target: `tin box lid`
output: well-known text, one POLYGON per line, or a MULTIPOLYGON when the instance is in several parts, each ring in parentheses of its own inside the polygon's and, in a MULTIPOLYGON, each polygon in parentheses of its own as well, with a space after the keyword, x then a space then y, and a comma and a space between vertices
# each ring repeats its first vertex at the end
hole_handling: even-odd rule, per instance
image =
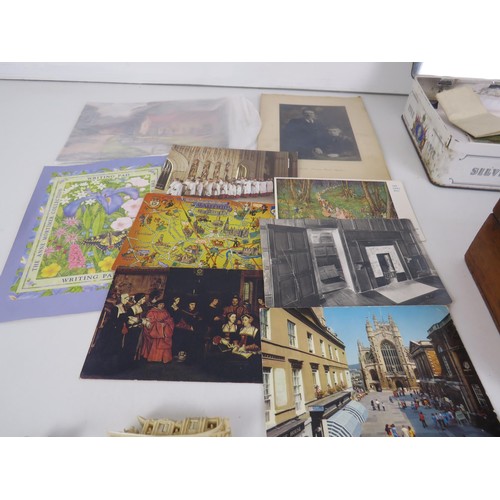
POLYGON ((484 60, 479 60, 474 62, 470 61, 464 62, 450 61, 412 62, 411 75, 414 78, 418 76, 438 77, 445 78, 474 79, 482 79, 500 83, 500 60, 494 61, 487 58, 484 60))

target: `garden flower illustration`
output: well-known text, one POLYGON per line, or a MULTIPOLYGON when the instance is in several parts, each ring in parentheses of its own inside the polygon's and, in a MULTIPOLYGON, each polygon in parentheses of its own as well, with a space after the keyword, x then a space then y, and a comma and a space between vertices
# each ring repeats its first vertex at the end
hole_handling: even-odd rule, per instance
POLYGON ((116 231, 121 231, 127 229, 131 227, 133 222, 131 218, 129 217, 119 217, 111 224, 111 228, 116 231))
POLYGON ((49 256, 53 253, 55 252, 55 251, 54 247, 50 246, 46 247, 46 248, 44 252, 44 255, 49 256))
POLYGON ((139 198, 134 200, 130 199, 121 205, 121 206, 129 217, 136 217, 143 200, 142 198, 139 198))
POLYGON ((80 221, 74 217, 67 217, 63 222, 64 225, 69 226, 78 226, 80 223, 80 221))
POLYGON ((114 262, 115 258, 110 256, 107 256, 109 257, 105 257, 102 261, 101 260, 98 264, 101 270, 105 272, 110 271, 114 262))
POLYGON ((78 244, 74 243, 70 247, 68 259, 68 266, 70 269, 84 267, 86 262, 81 249, 78 244))
POLYGON ((139 197, 139 192, 136 188, 128 187, 115 189, 113 188, 106 188, 99 192, 88 192, 87 196, 84 196, 70 203, 64 207, 63 212, 65 217, 74 217, 79 207, 87 201, 94 200, 101 204, 107 214, 109 215, 120 209, 123 202, 122 194, 130 196, 134 200, 139 197))
POLYGON ((74 242, 75 244, 78 239, 78 235, 77 235, 73 233, 69 233, 65 235, 65 242, 68 243, 73 244, 74 242))
POLYGON ((67 230, 64 228, 58 228, 55 232, 54 230, 54 235, 56 238, 60 238, 65 236, 67 234, 67 230))
POLYGON ((48 266, 44 267, 41 271, 41 276, 44 278, 48 278, 53 277, 57 275, 61 269, 61 267, 57 263, 53 263, 48 266))

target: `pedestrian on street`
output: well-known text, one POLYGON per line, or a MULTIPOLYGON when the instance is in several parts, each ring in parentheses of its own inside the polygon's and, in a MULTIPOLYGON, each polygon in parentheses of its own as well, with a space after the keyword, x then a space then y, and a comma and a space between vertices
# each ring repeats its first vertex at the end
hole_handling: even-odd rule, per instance
POLYGON ((400 437, 397 431, 395 424, 391 424, 390 431, 391 429, 391 433, 393 437, 400 437))
POLYGON ((383 411, 386 411, 385 405, 386 404, 382 403, 382 407, 383 411))
POLYGON ((392 437, 391 429, 389 425, 390 424, 386 424, 385 426, 385 430, 386 434, 390 437, 392 437))
POLYGON ((447 413, 448 417, 448 422, 452 424, 455 419, 453 412, 450 409, 447 413))
POLYGON ((437 417, 435 413, 432 413, 431 417, 433 424, 436 429, 438 428, 437 417))
POLYGON ((407 427, 403 425, 401 430, 402 436, 403 437, 410 437, 409 431, 407 427))
POLYGON ((380 403, 378 399, 376 401, 377 410, 380 411, 380 403))
POLYGON ((375 410, 375 405, 373 400, 371 400, 371 405, 373 410, 375 410))
POLYGON ((441 412, 437 414, 437 423, 438 423, 441 430, 443 430, 445 429, 445 425, 443 415, 441 412))
POLYGON ((422 424, 424 428, 427 428, 427 425, 424 414, 423 414, 421 410, 419 413, 419 419, 422 424))
POLYGON ((409 436, 412 437, 416 437, 416 433, 415 432, 411 426, 408 426, 409 436))

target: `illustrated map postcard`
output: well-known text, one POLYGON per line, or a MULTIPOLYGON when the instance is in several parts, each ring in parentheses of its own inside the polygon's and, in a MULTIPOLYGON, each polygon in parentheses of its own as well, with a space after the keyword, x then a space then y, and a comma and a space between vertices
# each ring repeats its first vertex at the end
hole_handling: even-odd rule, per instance
POLYGON ((257 202, 237 202, 232 200, 199 198, 186 196, 171 196, 158 193, 149 193, 145 198, 113 266, 113 270, 120 266, 141 267, 173 267, 253 270, 262 268, 259 222, 260 218, 274 218, 274 205, 257 202))
POLYGON ((351 219, 364 218, 406 218, 411 220, 421 240, 425 240, 402 183, 397 181, 370 181, 327 179, 285 178, 275 178, 276 217, 281 219, 304 218, 318 219, 327 218, 351 219))
POLYGON ((251 102, 241 96, 231 96, 217 99, 187 100, 134 103, 90 103, 86 104, 57 160, 59 162, 86 162, 128 157, 167 154, 172 144, 188 144, 217 147, 248 148, 254 146, 261 124, 258 111, 251 102))
POLYGON ((157 268, 142 269, 120 267, 116 271, 81 372, 81 378, 210 382, 229 382, 262 383, 262 375, 259 312, 263 304, 262 271, 172 268, 167 269, 157 268))
POLYGON ((309 177, 372 180, 391 180, 380 145, 361 97, 332 97, 265 94, 261 96, 260 107, 262 125, 257 144, 258 149, 277 151, 296 151, 298 155, 298 177, 309 177))
POLYGON ((44 168, 35 189, 0 279, 0 302, 3 311, 0 321, 100 310, 113 275, 112 266, 114 260, 142 202, 144 196, 154 188, 161 168, 165 161, 165 156, 115 160, 75 166, 44 168))
POLYGON ((168 155, 168 160, 161 173, 156 187, 156 191, 177 196, 185 195, 209 198, 219 198, 266 203, 274 203, 274 177, 291 177, 297 174, 297 153, 250 150, 174 145, 168 155))
POLYGON ((500 435, 500 423, 446 306, 412 306, 348 307, 286 309, 274 308, 261 310, 261 333, 266 432, 269 437, 489 437, 500 435))
POLYGON ((410 305, 448 305, 451 299, 430 260, 410 220, 402 219, 262 219, 260 223, 266 307, 295 307, 389 305, 401 304, 410 305))

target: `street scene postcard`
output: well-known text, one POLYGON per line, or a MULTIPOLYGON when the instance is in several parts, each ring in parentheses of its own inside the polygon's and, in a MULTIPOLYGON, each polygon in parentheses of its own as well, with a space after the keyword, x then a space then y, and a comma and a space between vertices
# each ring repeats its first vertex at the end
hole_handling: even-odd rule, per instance
POLYGON ((269 437, 480 437, 500 436, 500 424, 475 368, 456 329, 448 309, 444 306, 387 306, 383 307, 347 307, 288 309, 273 308, 261 310, 261 328, 266 432, 269 437))

